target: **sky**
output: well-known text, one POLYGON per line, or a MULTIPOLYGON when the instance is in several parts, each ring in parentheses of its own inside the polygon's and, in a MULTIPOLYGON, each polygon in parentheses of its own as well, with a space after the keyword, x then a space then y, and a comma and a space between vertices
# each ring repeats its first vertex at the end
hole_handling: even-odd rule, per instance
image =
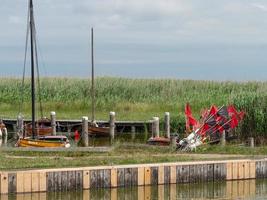
MULTIPOLYGON (((69 0, 33 0, 34 6, 39 48, 39 63, 42 76, 90 77, 90 28, 94 27, 95 60, 96 76, 110 76, 140 78, 163 78, 209 80, 222 80, 243 81, 252 80, 267 81, 267 0, 261 0, 81 0, 77 1, 69 0)), ((0 76, 22 77, 26 31, 26 23, 28 2, 24 0, 0 0, 0 76)), ((27 69, 28 76, 30 67, 28 64, 27 69)))

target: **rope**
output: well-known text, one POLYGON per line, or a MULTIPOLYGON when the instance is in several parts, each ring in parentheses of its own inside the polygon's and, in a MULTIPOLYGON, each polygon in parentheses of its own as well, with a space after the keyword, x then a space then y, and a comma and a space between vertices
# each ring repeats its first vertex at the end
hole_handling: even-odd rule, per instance
MULTIPOLYGON (((30 9, 28 9, 27 23, 26 34, 26 41, 24 53, 24 59, 23 72, 23 76, 22 80, 20 93, 21 95, 20 94, 21 98, 21 101, 19 107, 19 114, 21 114, 23 107, 24 97, 23 99, 24 95, 24 91, 25 77, 26 70, 27 54, 28 45, 29 31, 30 26, 29 22, 30 14, 30 9)), ((30 5, 30 0, 29 3, 30 5)))

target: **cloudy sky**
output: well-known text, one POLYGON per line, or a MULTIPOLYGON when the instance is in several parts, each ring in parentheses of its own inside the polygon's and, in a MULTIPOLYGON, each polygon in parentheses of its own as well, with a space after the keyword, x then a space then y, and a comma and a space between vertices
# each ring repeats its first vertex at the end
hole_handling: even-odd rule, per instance
MULTIPOLYGON (((90 76, 90 27, 94 27, 95 33, 95 63, 97 76, 116 76, 140 78, 168 78, 191 79, 232 80, 267 80, 267 0, 261 0, 80 0, 76 1, 70 0, 34 0, 35 13, 38 35, 41 71, 43 76, 70 76, 83 77, 90 76)), ((0 76, 22 76, 26 29, 27 5, 27 0, 0 0, 0 70, 0 76)))

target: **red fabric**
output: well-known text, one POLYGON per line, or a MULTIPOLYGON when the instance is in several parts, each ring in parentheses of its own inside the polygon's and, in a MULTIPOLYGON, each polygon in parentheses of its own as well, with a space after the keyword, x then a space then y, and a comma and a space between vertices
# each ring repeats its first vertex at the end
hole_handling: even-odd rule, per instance
POLYGON ((185 107, 185 115, 187 116, 191 116, 192 114, 192 113, 189 103, 187 103, 185 107))
POLYGON ((238 120, 236 115, 233 115, 231 121, 230 125, 232 129, 238 126, 238 120))
POLYGON ((217 113, 218 109, 217 107, 213 105, 214 106, 211 106, 209 114, 211 115, 215 115, 217 113))
POLYGON ((230 116, 237 115, 238 115, 238 113, 233 105, 229 106, 228 107, 228 112, 230 116))
POLYGON ((74 133, 74 137, 75 141, 79 141, 80 137, 78 130, 77 129, 74 133))

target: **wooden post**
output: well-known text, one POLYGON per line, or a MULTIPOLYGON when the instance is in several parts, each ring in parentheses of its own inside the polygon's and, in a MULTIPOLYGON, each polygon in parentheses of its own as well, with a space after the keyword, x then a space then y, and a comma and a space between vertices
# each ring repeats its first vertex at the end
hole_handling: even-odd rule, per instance
POLYGON ((110 137, 111 141, 113 141, 115 136, 115 112, 110 112, 110 119, 109 123, 110 127, 110 137))
POLYGON ((131 139, 134 140, 135 139, 136 129, 134 125, 132 125, 131 128, 131 139))
POLYGON ((8 135, 7 128, 3 128, 2 130, 3 138, 3 143, 6 144, 7 144, 8 135))
POLYGON ((225 146, 226 142, 226 135, 225 130, 224 130, 221 136, 221 141, 220 141, 222 146, 225 146))
POLYGON ((159 137, 159 117, 153 117, 152 130, 152 135, 156 137, 159 137))
POLYGON ((88 117, 84 116, 82 119, 82 144, 84 147, 88 147, 88 117))
POLYGON ((253 137, 249 137, 249 144, 251 148, 254 148, 255 146, 254 142, 254 138, 253 137))
POLYGON ((52 130, 52 135, 56 135, 56 114, 53 110, 50 114, 51 118, 51 124, 53 131, 52 130))
POLYGON ((167 138, 170 138, 170 113, 169 112, 165 112, 164 123, 165 133, 167 138))
POLYGON ((24 121, 22 116, 20 115, 18 115, 17 120, 17 135, 19 136, 23 136, 24 131, 23 128, 24 121))

